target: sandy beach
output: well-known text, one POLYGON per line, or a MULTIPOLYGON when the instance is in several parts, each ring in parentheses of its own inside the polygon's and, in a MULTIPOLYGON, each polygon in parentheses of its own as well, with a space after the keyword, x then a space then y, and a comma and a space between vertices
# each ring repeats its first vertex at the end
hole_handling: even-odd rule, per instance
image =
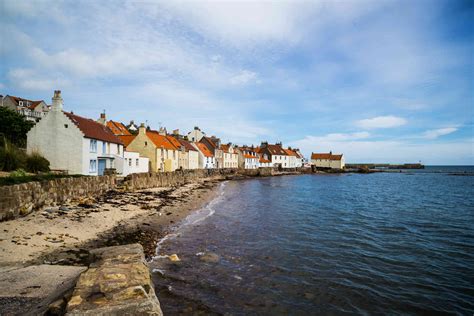
POLYGON ((27 266, 33 264, 83 265, 87 263, 88 250, 99 247, 139 242, 144 246, 147 258, 154 256, 156 241, 166 234, 168 227, 178 222, 213 198, 217 179, 208 179, 191 183, 179 187, 157 188, 133 192, 125 192, 111 191, 99 197, 53 207, 48 207, 24 217, 0 223, 0 267, 15 266, 27 266))

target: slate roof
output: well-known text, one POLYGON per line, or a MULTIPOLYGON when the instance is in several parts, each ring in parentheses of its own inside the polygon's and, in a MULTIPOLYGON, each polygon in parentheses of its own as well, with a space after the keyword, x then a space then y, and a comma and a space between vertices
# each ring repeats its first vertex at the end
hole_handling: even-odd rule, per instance
POLYGON ((91 119, 86 118, 67 112, 63 112, 81 131, 85 137, 123 145, 123 143, 108 127, 101 124, 91 119))

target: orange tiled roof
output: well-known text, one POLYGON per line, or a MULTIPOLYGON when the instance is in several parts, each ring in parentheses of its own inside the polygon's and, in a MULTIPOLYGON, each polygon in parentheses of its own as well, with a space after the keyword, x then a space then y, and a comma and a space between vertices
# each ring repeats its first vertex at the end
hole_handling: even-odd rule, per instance
POLYGON ((122 141, 116 136, 112 132, 109 128, 91 119, 86 118, 67 112, 62 112, 81 130, 85 137, 123 145, 122 141))
POLYGON ((114 134, 118 136, 121 135, 131 135, 131 134, 128 130, 123 123, 110 120, 106 123, 107 127, 109 127, 114 134))
POLYGON ((166 138, 176 149, 180 149, 181 147, 181 143, 175 138, 171 136, 167 135, 166 138))
POLYGON ((198 143, 200 142, 196 143, 195 143, 198 147, 201 152, 202 152, 205 157, 212 157, 214 156, 210 150, 202 143, 198 143))
POLYGON ((287 155, 287 154, 283 148, 279 145, 274 145, 268 144, 266 148, 267 148, 271 155, 287 155))
POLYGON ((317 159, 334 160, 341 160, 343 155, 342 154, 338 155, 334 155, 331 153, 312 153, 311 158, 312 159, 317 159))
POLYGON ((245 157, 243 158, 256 159, 259 157, 248 154, 244 154, 243 156, 245 157))
POLYGON ((284 151, 288 154, 286 155, 298 157, 298 155, 292 150, 288 149, 284 149, 284 151))
POLYGON ((123 143, 126 148, 133 140, 134 140, 136 136, 134 135, 118 135, 118 137, 123 143))
POLYGON ((262 155, 259 160, 260 163, 271 163, 271 161, 267 159, 265 159, 262 155))
POLYGON ((156 131, 147 131, 146 134, 151 141, 153 142, 156 147, 171 150, 178 150, 175 147, 165 136, 161 135, 156 131))

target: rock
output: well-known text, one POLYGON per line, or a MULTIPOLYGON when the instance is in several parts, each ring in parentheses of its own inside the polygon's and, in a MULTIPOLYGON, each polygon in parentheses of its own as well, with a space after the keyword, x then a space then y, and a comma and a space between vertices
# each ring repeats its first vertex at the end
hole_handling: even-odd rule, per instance
POLYGON ((65 206, 61 206, 60 208, 59 206, 59 210, 67 212, 67 211, 71 211, 70 210, 69 208, 65 206))
POLYGON ((211 252, 204 252, 206 253, 202 253, 198 254, 200 260, 204 262, 211 263, 216 263, 220 261, 220 257, 218 254, 211 252))
POLYGON ((52 209, 45 209, 44 212, 48 213, 52 213, 55 211, 52 209))
POLYGON ((304 293, 304 297, 309 300, 311 300, 315 298, 315 295, 312 293, 306 292, 308 293, 304 293))
POLYGON ((53 316, 57 316, 64 315, 66 304, 65 300, 62 298, 55 301, 48 306, 48 309, 47 314, 53 316))
POLYGON ((169 260, 173 262, 176 262, 181 261, 179 257, 178 258, 177 254, 173 254, 169 256, 168 255, 169 260))

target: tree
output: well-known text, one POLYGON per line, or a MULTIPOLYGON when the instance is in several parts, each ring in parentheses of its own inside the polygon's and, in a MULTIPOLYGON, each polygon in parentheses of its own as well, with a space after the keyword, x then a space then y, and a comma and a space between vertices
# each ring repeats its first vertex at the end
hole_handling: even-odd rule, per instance
POLYGON ((18 113, 8 108, 0 106, 0 137, 3 136, 12 143, 21 148, 26 148, 26 143, 27 133, 34 125, 34 123, 26 120, 18 113))

